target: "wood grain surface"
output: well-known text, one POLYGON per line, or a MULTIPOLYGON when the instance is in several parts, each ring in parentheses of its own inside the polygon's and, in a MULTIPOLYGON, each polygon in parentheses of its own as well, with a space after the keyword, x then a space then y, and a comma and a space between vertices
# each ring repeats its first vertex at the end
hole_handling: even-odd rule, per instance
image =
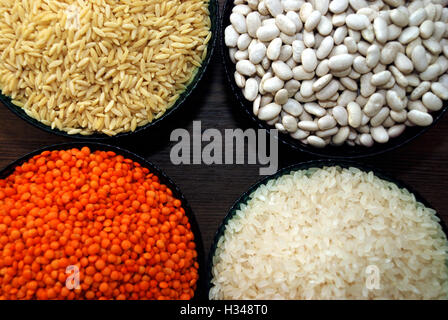
MULTIPOLYGON (((106 142, 124 147, 143 156, 160 167, 177 183, 187 198, 197 217, 207 253, 217 228, 235 200, 252 185, 261 179, 258 165, 173 165, 170 160, 170 151, 175 142, 170 142, 170 132, 176 128, 185 128, 191 132, 193 120, 201 120, 202 129, 215 128, 222 132, 227 129, 255 127, 240 110, 233 96, 226 81, 218 46, 214 56, 202 81, 183 107, 159 129, 146 132, 135 137, 106 142)), ((380 156, 359 160, 358 162, 374 166, 406 183, 421 194, 443 217, 444 221, 448 224, 448 139, 445 135, 448 131, 448 120, 446 116, 433 128, 416 140, 399 149, 380 156)), ((44 132, 18 118, 4 106, 0 106, 0 168, 5 167, 9 163, 35 149, 58 143, 75 141, 44 132)), ((280 144, 279 149, 279 167, 314 159, 306 154, 294 151, 280 144)))

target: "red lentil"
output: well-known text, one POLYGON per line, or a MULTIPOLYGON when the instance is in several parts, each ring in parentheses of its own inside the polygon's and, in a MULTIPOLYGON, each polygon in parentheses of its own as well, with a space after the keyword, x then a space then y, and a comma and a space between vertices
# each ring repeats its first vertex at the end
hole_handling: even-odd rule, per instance
POLYGON ((159 178, 137 163, 113 152, 101 151, 92 152, 88 147, 80 149, 45 151, 20 166, 8 177, 0 181, 0 263, 0 299, 192 299, 198 277, 197 253, 190 224, 181 203, 167 186, 160 183, 159 178), (68 265, 79 268, 80 288, 72 290, 65 283, 71 274, 65 272, 68 265))

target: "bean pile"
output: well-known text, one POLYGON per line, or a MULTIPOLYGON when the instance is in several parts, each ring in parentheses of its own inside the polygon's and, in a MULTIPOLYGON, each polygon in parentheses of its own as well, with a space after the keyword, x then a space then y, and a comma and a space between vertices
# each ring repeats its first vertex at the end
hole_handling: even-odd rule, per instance
POLYGON ((407 126, 428 126, 434 121, 431 112, 439 111, 448 97, 448 75, 443 74, 448 70, 448 8, 443 8, 447 1, 437 0, 317 0, 313 1, 293 0, 234 0, 229 26, 225 28, 225 43, 229 47, 230 57, 236 65, 235 82, 242 90, 245 98, 253 103, 253 112, 257 117, 303 143, 322 148, 328 145, 359 145, 370 147, 377 143, 385 143, 403 133, 407 126))
POLYGON ((34 157, 20 166, 8 177, 0 181, 0 300, 8 299, 189 299, 193 297, 198 277, 198 266, 193 233, 180 200, 173 197, 172 191, 160 182, 159 178, 135 162, 113 152, 99 151, 92 152, 86 147, 79 149, 48 151, 34 157), (66 285, 76 273, 66 273, 68 267, 79 269, 79 287, 66 285))

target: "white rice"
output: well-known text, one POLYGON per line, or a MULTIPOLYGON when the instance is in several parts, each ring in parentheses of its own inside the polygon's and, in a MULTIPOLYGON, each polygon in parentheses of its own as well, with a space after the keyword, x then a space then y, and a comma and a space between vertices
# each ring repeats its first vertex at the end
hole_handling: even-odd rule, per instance
POLYGON ((372 172, 366 173, 355 168, 331 167, 292 172, 259 187, 229 222, 223 235, 220 239, 213 259, 211 299, 448 299, 448 243, 434 211, 417 202, 413 194, 375 176, 372 172))

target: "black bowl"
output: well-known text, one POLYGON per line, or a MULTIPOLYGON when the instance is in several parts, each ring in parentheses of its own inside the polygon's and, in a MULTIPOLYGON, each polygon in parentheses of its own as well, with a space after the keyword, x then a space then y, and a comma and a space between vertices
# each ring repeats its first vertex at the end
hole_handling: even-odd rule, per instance
POLYGON ((70 138, 74 138, 78 139, 96 141, 112 139, 124 137, 145 131, 147 130, 159 128, 165 119, 169 119, 174 114, 183 106, 185 101, 192 93, 205 73, 211 59, 216 43, 217 36, 219 28, 219 6, 217 0, 209 0, 209 7, 211 23, 211 28, 212 36, 207 47, 207 54, 200 67, 196 72, 190 83, 185 90, 171 107, 159 118, 143 126, 137 127, 135 131, 131 132, 126 132, 120 133, 114 136, 110 136, 100 133, 96 133, 89 135, 85 135, 77 134, 71 135, 64 131, 58 129, 54 129, 27 115, 23 109, 13 104, 10 97, 4 95, 0 89, 0 102, 19 117, 36 127, 47 132, 70 138))
MULTIPOLYGON (((219 227, 214 237, 207 261, 207 282, 209 292, 213 285, 211 281, 213 278, 212 272, 213 264, 213 260, 219 239, 223 236, 225 230, 228 222, 233 218, 237 210, 240 210, 242 204, 246 204, 250 197, 250 195, 262 185, 266 184, 269 180, 274 180, 282 176, 295 171, 306 170, 312 168, 320 168, 334 166, 338 166, 344 168, 354 167, 366 172, 373 172, 378 178, 395 184, 401 189, 406 189, 415 196, 416 200, 428 208, 432 208, 432 206, 417 192, 403 182, 386 174, 378 169, 352 161, 326 159, 328 160, 315 160, 292 165, 284 168, 272 175, 264 178, 249 188, 232 206, 219 227)), ((437 211, 436 215, 440 220, 440 224, 444 233, 448 236, 448 228, 444 221, 437 211)))
POLYGON ((199 270, 198 268, 199 279, 193 300, 198 301, 206 298, 206 294, 205 263, 203 243, 199 227, 194 214, 184 195, 176 184, 160 169, 157 166, 136 154, 124 149, 114 146, 100 143, 88 142, 78 142, 74 143, 65 143, 48 146, 32 152, 16 160, 0 171, 0 179, 4 179, 14 172, 15 168, 19 166, 33 157, 47 150, 65 150, 73 148, 77 148, 79 149, 85 146, 89 147, 93 151, 97 150, 106 151, 112 151, 119 155, 121 155, 138 163, 143 167, 149 169, 151 173, 153 173, 159 177, 161 184, 164 184, 173 191, 173 196, 180 200, 187 216, 193 233, 195 238, 196 248, 198 254, 198 258, 199 270))
MULTIPOLYGON (((427 127, 407 127, 405 131, 399 137, 390 139, 389 143, 383 144, 375 143, 373 147, 356 146, 352 147, 345 145, 337 147, 333 146, 327 146, 321 149, 306 145, 284 133, 279 132, 279 140, 291 148, 317 156, 321 157, 339 159, 352 159, 377 155, 401 147, 421 135, 436 124, 448 110, 448 103, 444 102, 443 108, 437 112, 431 113, 434 119, 433 123, 427 127)), ((258 119, 252 112, 252 103, 245 99, 240 88, 236 84, 234 77, 234 73, 236 69, 235 65, 230 59, 229 50, 225 44, 224 33, 225 29, 230 23, 230 16, 233 6, 233 0, 226 0, 222 17, 220 34, 221 52, 223 58, 225 70, 228 81, 235 96, 239 103, 236 107, 255 123, 259 128, 267 130, 269 133, 273 127, 258 119)))

